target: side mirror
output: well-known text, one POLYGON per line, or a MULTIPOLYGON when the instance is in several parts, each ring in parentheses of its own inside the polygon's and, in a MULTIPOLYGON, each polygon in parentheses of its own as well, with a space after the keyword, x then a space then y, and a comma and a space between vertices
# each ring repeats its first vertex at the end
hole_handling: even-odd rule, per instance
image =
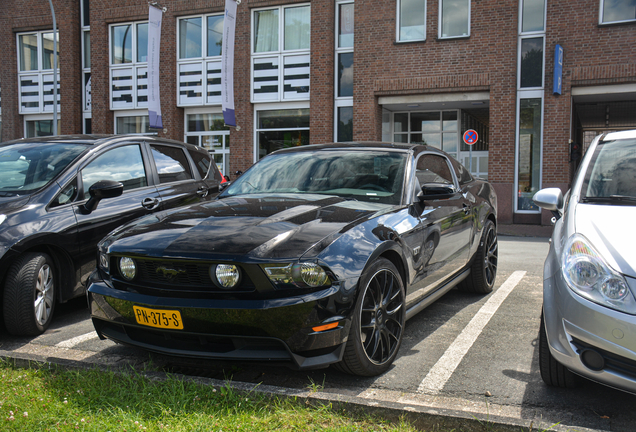
POLYGON ((105 198, 111 198, 119 196, 123 193, 123 184, 112 180, 101 180, 90 186, 89 191, 90 197, 83 207, 83 213, 88 214, 96 209, 100 201, 105 198))
POLYGON ((243 174, 243 171, 239 170, 235 172, 235 176, 238 177, 243 174))
POLYGON ((230 181, 226 181, 226 182, 219 184, 219 191, 223 191, 224 190, 232 184, 232 182, 230 181))
POLYGON ((539 191, 533 196, 533 202, 538 206, 544 209, 551 211, 558 221, 561 216, 561 211, 563 207, 563 196, 562 191, 558 188, 547 188, 539 191))
POLYGON ((421 191, 418 195, 419 200, 443 199, 452 197, 456 193, 454 186, 450 184, 442 183, 426 183, 421 186, 421 191))

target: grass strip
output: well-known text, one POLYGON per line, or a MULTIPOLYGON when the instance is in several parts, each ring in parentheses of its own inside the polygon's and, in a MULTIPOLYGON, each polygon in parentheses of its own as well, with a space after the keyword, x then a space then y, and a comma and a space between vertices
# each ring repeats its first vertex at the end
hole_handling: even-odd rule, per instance
POLYGON ((305 405, 302 400, 267 396, 256 392, 247 394, 234 390, 229 381, 223 387, 217 388, 196 383, 169 375, 166 380, 152 380, 134 371, 123 373, 95 369, 79 370, 32 368, 19 368, 6 361, 0 361, 0 430, 7 431, 189 431, 381 431, 412 431, 417 430, 403 420, 395 424, 375 417, 338 411, 327 405, 317 407, 305 405))

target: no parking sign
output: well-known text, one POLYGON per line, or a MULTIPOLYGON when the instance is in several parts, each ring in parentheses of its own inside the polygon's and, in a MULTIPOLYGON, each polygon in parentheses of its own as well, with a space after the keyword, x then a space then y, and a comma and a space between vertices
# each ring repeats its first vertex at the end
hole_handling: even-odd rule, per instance
POLYGON ((471 129, 468 130, 463 133, 463 140, 467 145, 471 146, 475 144, 478 140, 478 135, 476 131, 471 129))

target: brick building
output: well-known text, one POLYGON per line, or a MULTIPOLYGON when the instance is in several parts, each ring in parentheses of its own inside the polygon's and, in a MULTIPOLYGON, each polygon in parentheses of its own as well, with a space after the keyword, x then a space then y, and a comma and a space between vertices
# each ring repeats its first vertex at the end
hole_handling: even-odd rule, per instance
MULTIPOLYGON (((554 186, 567 190, 576 164, 576 155, 598 132, 636 127, 636 3, 632 0, 319 0, 292 3, 288 0, 243 0, 237 8, 234 85, 237 128, 224 127, 221 113, 220 73, 224 0, 162 0, 160 6, 165 8, 162 30, 160 79, 164 130, 148 129, 147 94, 147 40, 148 2, 141 0, 53 0, 59 32, 59 133, 154 133, 208 147, 224 173, 246 169, 263 155, 283 146, 357 140, 422 142, 442 148, 495 185, 499 199, 500 223, 549 224, 549 214, 541 214, 530 199, 539 188, 554 186), (480 139, 471 149, 461 139, 466 129, 476 129, 480 139), (554 66, 561 57, 561 71, 554 66)), ((0 139, 51 134, 53 117, 52 18, 48 0, 0 0, 0 139)))

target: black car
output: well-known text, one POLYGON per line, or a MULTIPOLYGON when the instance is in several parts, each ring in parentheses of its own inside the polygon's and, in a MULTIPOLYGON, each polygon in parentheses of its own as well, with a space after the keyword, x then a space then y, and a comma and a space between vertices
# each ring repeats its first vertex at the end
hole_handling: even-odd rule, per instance
POLYGON ((154 212, 207 200, 218 194, 221 175, 205 149, 180 142, 147 136, 101 136, 85 135, 46 137, 11 141, 0 144, 0 278, 3 316, 7 331, 15 335, 36 335, 45 331, 51 322, 56 302, 64 302, 84 294, 86 281, 95 267, 96 245, 104 236, 117 227, 134 219, 154 212))
POLYGON ((455 159, 432 147, 405 144, 357 143, 298 147, 274 152, 255 164, 212 201, 172 211, 157 213, 117 229, 99 244, 99 265, 89 282, 88 295, 93 323, 100 337, 170 355, 217 359, 281 362, 296 368, 316 368, 335 363, 342 371, 360 375, 375 375, 386 371, 398 353, 407 320, 456 285, 469 292, 488 293, 493 289, 497 269, 496 194, 488 182, 474 178, 455 159))

